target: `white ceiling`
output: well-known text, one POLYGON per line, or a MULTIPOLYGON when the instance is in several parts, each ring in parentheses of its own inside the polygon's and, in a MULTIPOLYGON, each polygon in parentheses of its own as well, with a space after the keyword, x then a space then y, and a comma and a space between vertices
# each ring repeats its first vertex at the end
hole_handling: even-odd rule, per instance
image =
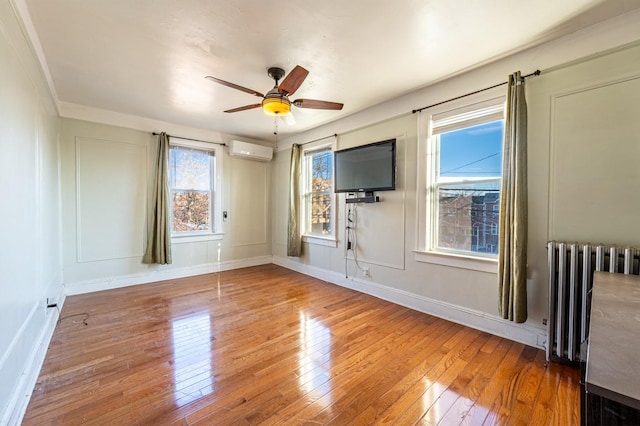
POLYGON ((304 131, 354 113, 477 66, 640 7, 638 0, 442 0, 340 0, 272 2, 256 0, 80 0, 25 0, 42 48, 59 102, 90 107, 251 138, 272 140, 275 120, 258 109, 228 114, 222 110, 260 102, 255 96, 204 80, 208 74, 266 94, 273 84, 266 70, 272 66, 281 66, 288 72, 298 63, 311 72, 293 98, 309 98, 341 102, 345 105, 341 112, 293 108, 296 125, 278 124, 279 134, 285 136, 304 131))

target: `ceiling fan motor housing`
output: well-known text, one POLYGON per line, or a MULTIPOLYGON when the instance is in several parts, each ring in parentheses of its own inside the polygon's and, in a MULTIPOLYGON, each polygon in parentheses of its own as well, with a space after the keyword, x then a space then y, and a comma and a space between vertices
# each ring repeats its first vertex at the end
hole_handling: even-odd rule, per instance
POLYGON ((283 116, 289 114, 291 109, 291 103, 287 96, 283 94, 278 91, 277 86, 267 93, 263 99, 262 103, 262 107, 264 112, 269 115, 276 116, 283 116))

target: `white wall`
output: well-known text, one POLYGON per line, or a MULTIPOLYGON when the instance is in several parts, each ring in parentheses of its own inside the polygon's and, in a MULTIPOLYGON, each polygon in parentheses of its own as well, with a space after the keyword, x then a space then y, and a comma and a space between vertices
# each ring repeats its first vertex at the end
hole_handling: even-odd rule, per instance
MULTIPOLYGON (((228 211, 228 220, 222 223, 223 239, 172 244, 172 265, 147 265, 140 263, 146 244, 146 228, 157 143, 157 137, 147 131, 62 117, 60 136, 63 229, 64 277, 66 294, 75 294, 216 271, 251 265, 271 262, 271 229, 270 164, 228 156, 227 148, 222 150, 222 210, 228 211)), ((198 136, 214 142, 227 142, 230 137, 211 132, 209 136, 198 136)), ((179 136, 191 137, 187 129, 180 129, 179 136)))
POLYGON ((0 143, 0 183, 2 198, 0 206, 0 422, 15 422, 15 413, 25 408, 26 399, 25 394, 30 392, 35 376, 27 376, 29 368, 38 363, 38 356, 43 354, 48 336, 55 322, 56 309, 46 309, 47 300, 61 302, 62 278, 60 240, 58 136, 58 115, 53 99, 29 41, 25 39, 23 29, 10 1, 1 1, 0 6, 0 143))
POLYGON ((635 220, 640 207, 638 160, 640 156, 640 129, 636 118, 640 116, 640 13, 632 13, 457 76, 355 115, 281 142, 282 151, 277 153, 274 175, 274 262, 324 279, 539 347, 544 344, 548 301, 547 291, 546 240, 557 239, 604 242, 640 247, 640 229, 635 220), (538 68, 543 70, 542 75, 528 80, 526 86, 529 108, 529 203, 530 207, 528 277, 528 321, 520 326, 497 318, 497 274, 419 262, 414 257, 413 251, 419 248, 417 234, 418 212, 418 145, 426 142, 416 139, 417 118, 408 111, 504 81, 509 73, 519 69, 526 74, 538 68), (286 230, 289 154, 288 145, 338 133, 338 150, 396 136, 399 142, 398 163, 399 185, 394 193, 381 192, 383 203, 359 206, 360 227, 357 234, 362 259, 371 272, 371 278, 365 277, 349 261, 350 277, 344 278, 344 198, 339 200, 337 229, 340 241, 337 248, 304 244, 304 256, 298 259, 286 257, 286 230))

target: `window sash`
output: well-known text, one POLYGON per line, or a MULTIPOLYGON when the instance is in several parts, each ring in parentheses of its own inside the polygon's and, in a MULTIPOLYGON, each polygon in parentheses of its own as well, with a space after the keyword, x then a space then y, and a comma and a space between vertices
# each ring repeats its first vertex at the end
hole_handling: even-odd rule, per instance
POLYGON ((209 189, 190 188, 184 185, 180 186, 172 186, 176 183, 172 175, 175 172, 170 161, 170 175, 169 184, 170 200, 171 206, 170 210, 171 236, 180 236, 201 235, 214 233, 217 230, 215 226, 216 222, 214 214, 215 210, 216 190, 216 161, 215 150, 192 146, 189 144, 177 144, 173 143, 170 148, 170 155, 179 150, 183 150, 200 154, 206 154, 208 157, 209 189), (207 215, 207 219, 208 223, 206 229, 180 230, 175 230, 174 203, 176 194, 182 192, 207 194, 208 198, 207 215))
POLYGON ((333 170, 332 163, 329 170, 329 174, 331 181, 331 186, 325 190, 313 190, 313 161, 316 156, 332 152, 331 146, 323 146, 313 149, 309 149, 303 153, 303 171, 302 176, 303 180, 302 195, 302 206, 301 210, 303 226, 303 234, 312 236, 331 237, 335 235, 335 217, 334 212, 335 206, 333 194, 333 170), (328 200, 328 207, 317 216, 319 220, 314 223, 314 208, 313 203, 316 198, 325 196, 328 200), (326 222, 321 222, 321 216, 325 216, 329 220, 326 222), (314 225, 317 227, 322 226, 320 230, 314 230, 314 225), (328 230, 322 224, 328 222, 328 230))
POLYGON ((502 176, 440 176, 439 164, 440 160, 440 135, 442 134, 504 119, 504 103, 493 100, 481 110, 468 109, 461 112, 444 114, 432 117, 431 136, 429 140, 431 156, 431 172, 428 176, 427 193, 428 213, 430 217, 428 226, 427 247, 429 251, 462 255, 476 257, 484 257, 495 258, 498 253, 486 253, 487 250, 493 250, 498 244, 493 244, 493 240, 487 241, 486 235, 497 235, 492 233, 492 222, 499 220, 499 212, 494 204, 489 216, 484 212, 476 213, 475 218, 473 211, 473 192, 486 184, 500 188, 502 176), (451 189, 461 191, 465 186, 469 187, 468 195, 464 196, 459 202, 465 204, 464 197, 468 197, 467 206, 460 205, 456 208, 468 208, 470 213, 459 217, 468 221, 467 226, 460 223, 455 224, 456 217, 450 215, 452 222, 443 221, 442 215, 453 206, 444 206, 440 197, 442 190, 451 189), (481 229, 472 222, 478 219, 482 221, 481 229))
POLYGON ((435 115, 432 118, 431 131, 431 135, 437 135, 450 132, 477 125, 504 119, 504 97, 493 99, 487 101, 435 115))
MULTIPOLYGON (((480 188, 460 188, 460 186, 468 186, 466 181, 457 183, 435 184, 432 188, 434 201, 433 206, 432 235, 430 247, 432 251, 442 251, 477 256, 495 256, 496 254, 486 254, 473 249, 474 236, 477 241, 488 235, 498 235, 493 230, 498 228, 499 216, 496 210, 478 212, 473 202, 473 192, 495 192, 491 189, 487 190, 480 188), (467 194, 460 197, 461 201, 455 199, 452 205, 443 205, 440 196, 442 190, 450 190, 467 194), (458 215, 460 209, 468 210, 468 214, 458 215), (451 217, 452 221, 444 221, 445 215, 451 217), (468 223, 460 223, 460 219, 468 223), (462 248, 466 245, 468 249, 462 248)), ((499 188, 501 179, 483 179, 483 183, 492 183, 499 188)))

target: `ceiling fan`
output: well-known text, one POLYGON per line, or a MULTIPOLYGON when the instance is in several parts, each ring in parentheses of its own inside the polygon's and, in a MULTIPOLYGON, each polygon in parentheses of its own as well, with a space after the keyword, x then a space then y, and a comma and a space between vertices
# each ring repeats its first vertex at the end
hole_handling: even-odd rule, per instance
POLYGON ((335 110, 340 110, 344 107, 342 103, 311 99, 297 99, 291 102, 289 98, 301 85, 310 71, 298 65, 283 79, 282 83, 278 84, 285 74, 284 69, 277 67, 269 67, 268 74, 275 82, 274 87, 269 91, 265 95, 257 91, 241 86, 210 76, 206 76, 205 78, 216 83, 242 91, 258 97, 262 98, 262 102, 243 106, 223 111, 226 113, 232 113, 262 107, 264 113, 268 115, 285 117, 291 113, 291 105, 301 108, 335 110))

